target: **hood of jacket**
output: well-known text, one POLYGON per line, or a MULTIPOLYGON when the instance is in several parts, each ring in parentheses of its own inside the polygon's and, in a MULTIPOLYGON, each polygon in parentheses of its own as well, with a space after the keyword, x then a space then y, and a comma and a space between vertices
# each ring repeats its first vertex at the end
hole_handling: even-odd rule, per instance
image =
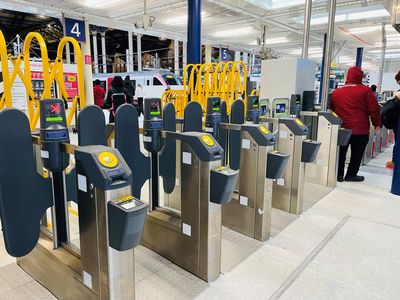
POLYGON ((348 72, 346 80, 346 84, 362 84, 362 81, 364 73, 360 67, 354 66, 349 69, 348 72))

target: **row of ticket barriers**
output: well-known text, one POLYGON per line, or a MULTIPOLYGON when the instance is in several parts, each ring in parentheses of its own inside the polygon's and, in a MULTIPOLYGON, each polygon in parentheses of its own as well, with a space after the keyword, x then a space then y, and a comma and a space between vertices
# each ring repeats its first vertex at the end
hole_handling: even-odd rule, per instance
POLYGON ((372 126, 370 130, 369 141, 366 148, 363 159, 362 164, 367 164, 370 160, 375 158, 389 146, 395 142, 395 136, 393 130, 388 129, 383 126, 379 132, 376 132, 372 126))
MULTIPOLYGON (((40 100, 40 130, 31 133, 28 117, 17 109, 6 109, 0 113, 0 214, 7 253, 17 258, 17 264, 59 299, 133 299, 135 292, 134 248, 140 243, 207 282, 215 280, 221 273, 221 225, 263 242, 270 237, 272 207, 294 214, 303 212, 304 188, 306 180, 332 189, 336 186, 338 147, 348 143, 352 131, 340 128, 341 120, 332 112, 311 112, 302 114, 302 119, 264 115, 257 96, 248 96, 247 105, 241 100, 234 101, 228 115, 227 103, 216 97, 208 97, 206 115, 198 102, 188 102, 183 119, 177 119, 174 106, 171 102, 162 107, 161 99, 144 99, 144 127, 139 129, 138 114, 133 105, 125 104, 117 109, 114 124, 106 124, 102 110, 95 106, 87 106, 78 115, 78 146, 71 143, 62 99, 40 100), (79 247, 75 248, 71 243, 68 208, 69 201, 75 202, 79 212, 79 247), (147 182, 149 186, 148 196, 144 196, 143 187, 147 182), (73 154, 75 164, 69 165, 73 154)), ((272 111, 283 113, 280 101, 272 105, 272 111)))

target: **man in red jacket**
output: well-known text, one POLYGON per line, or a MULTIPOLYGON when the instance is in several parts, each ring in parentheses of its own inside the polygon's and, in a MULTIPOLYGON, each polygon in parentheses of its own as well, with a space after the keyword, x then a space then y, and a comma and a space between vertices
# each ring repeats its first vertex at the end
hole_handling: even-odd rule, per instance
POLYGON ((350 139, 349 145, 340 147, 338 174, 338 181, 364 181, 365 177, 356 175, 359 170, 363 155, 369 139, 370 125, 370 118, 376 131, 379 131, 381 126, 380 111, 375 95, 370 88, 362 84, 363 72, 360 67, 351 67, 348 72, 345 86, 334 91, 331 98, 331 105, 334 112, 339 115, 343 122, 341 127, 352 130, 352 135, 350 139), (351 157, 346 176, 344 178, 344 171, 346 156, 349 146, 351 146, 351 157))

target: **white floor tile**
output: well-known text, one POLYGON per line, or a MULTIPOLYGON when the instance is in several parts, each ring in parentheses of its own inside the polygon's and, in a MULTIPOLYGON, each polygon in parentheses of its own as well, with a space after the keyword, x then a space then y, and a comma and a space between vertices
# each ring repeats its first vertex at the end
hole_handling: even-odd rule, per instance
POLYGON ((280 298, 282 300, 322 300, 335 300, 339 299, 344 300, 381 300, 386 298, 378 296, 356 288, 352 286, 330 278, 309 270, 305 270, 300 276, 280 298))
POLYGON ((217 281, 213 282, 209 288, 197 297, 197 299, 266 299, 272 295, 280 286, 284 281, 295 269, 296 265, 291 263, 269 255, 263 251, 259 250, 250 257, 231 272, 225 275, 220 277, 217 281))
POLYGON ((394 227, 377 224, 356 219, 350 218, 336 235, 314 259, 308 267, 311 270, 325 275, 335 280, 343 282, 347 284, 376 295, 380 295, 389 299, 399 299, 400 291, 399 279, 400 275, 400 229, 394 227))

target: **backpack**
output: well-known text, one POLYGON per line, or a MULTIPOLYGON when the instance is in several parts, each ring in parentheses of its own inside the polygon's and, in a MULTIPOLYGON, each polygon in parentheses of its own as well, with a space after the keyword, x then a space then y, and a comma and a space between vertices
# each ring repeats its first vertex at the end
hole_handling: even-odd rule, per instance
POLYGON ((399 122, 400 112, 400 101, 394 98, 387 101, 383 106, 381 113, 381 120, 383 125, 388 129, 392 129, 396 128, 399 122))
POLYGON ((115 113, 119 107, 120 106, 126 103, 126 95, 123 93, 113 93, 111 96, 112 103, 111 104, 111 111, 114 116, 115 116, 115 113))

